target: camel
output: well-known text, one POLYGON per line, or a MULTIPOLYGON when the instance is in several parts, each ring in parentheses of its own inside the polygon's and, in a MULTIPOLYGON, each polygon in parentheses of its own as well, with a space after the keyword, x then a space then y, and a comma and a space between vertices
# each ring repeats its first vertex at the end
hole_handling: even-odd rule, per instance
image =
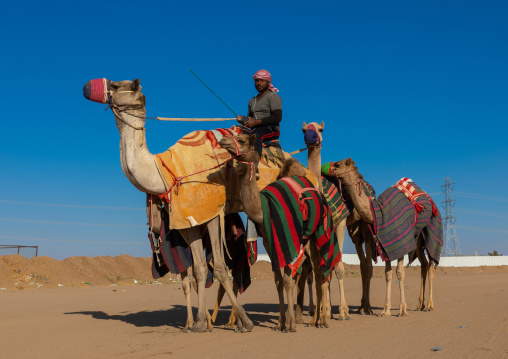
MULTIPOLYGON (((225 137, 219 142, 220 146, 233 154, 239 149, 241 155, 236 157, 234 163, 236 172, 240 180, 240 186, 243 208, 247 215, 256 223, 263 238, 263 243, 274 264, 278 254, 273 253, 267 239, 267 232, 272 230, 271 226, 267 224, 270 218, 264 218, 263 204, 258 186, 252 176, 259 161, 259 156, 253 151, 256 135, 240 135, 236 137, 225 137)), ((274 270, 275 282, 279 296, 280 312, 278 325, 275 329, 292 332, 296 331, 294 311, 294 304, 295 272, 300 263, 296 261, 291 263, 293 267, 286 265, 281 266, 279 270, 274 270), (282 285, 285 289, 288 301, 287 320, 282 291, 282 285)), ((316 311, 310 325, 328 327, 327 320, 320 309, 322 301, 326 301, 328 281, 323 279, 319 267, 320 258, 314 230, 305 246, 305 253, 311 260, 315 275, 317 298, 316 311)), ((278 178, 285 179, 289 176, 304 176, 308 173, 301 165, 290 158, 285 163, 278 178)), ((303 190, 310 192, 307 187, 303 190)), ((330 234, 330 240, 334 237, 330 234)), ((294 181, 290 179, 286 181, 294 181)))
MULTIPOLYGON (((104 96, 104 103, 108 103, 113 112, 120 136, 120 159, 123 172, 132 184, 139 190, 146 193, 156 195, 172 194, 173 188, 167 188, 167 184, 161 174, 154 155, 150 153, 147 147, 144 128, 146 115, 145 100, 139 80, 117 82, 101 79, 104 85, 104 92, 99 94, 104 96)), ((205 283, 207 270, 202 241, 205 230, 209 232, 214 260, 214 274, 228 295, 237 318, 238 331, 247 332, 252 330, 253 324, 235 296, 227 277, 227 271, 224 261, 224 254, 221 249, 220 236, 220 219, 218 215, 201 224, 194 223, 190 218, 187 228, 178 228, 191 248, 193 260, 193 273, 197 283, 198 299, 198 309, 195 321, 191 329, 192 332, 204 332, 210 329, 207 323, 207 312, 205 302, 205 283)), ((94 83, 92 83, 92 96, 94 89, 94 83)))
POLYGON ((388 189, 375 200, 371 200, 363 193, 362 186, 363 178, 359 173, 354 161, 350 158, 333 163, 333 174, 342 180, 354 204, 354 208, 365 222, 374 227, 376 251, 385 261, 386 296, 383 310, 379 316, 391 316, 391 289, 392 273, 391 260, 397 260, 397 267, 396 271, 400 293, 399 316, 408 316, 404 292, 404 273, 403 256, 415 252, 421 264, 421 287, 417 310, 434 310, 433 295, 433 282, 435 275, 435 267, 439 262, 442 245, 442 223, 439 211, 430 197, 408 178, 404 178, 388 189), (405 207, 401 209, 395 206, 393 211, 388 211, 388 200, 397 196, 400 205, 405 207), (425 285, 427 274, 429 282, 429 296, 427 306, 424 302, 425 285), (407 218, 402 225, 397 219, 407 218), (389 232, 393 236, 399 236, 394 239, 385 234, 389 232), (426 260, 425 251, 429 256, 431 263, 426 260), (406 241, 401 243, 401 238, 406 241))
MULTIPOLYGON (((360 264, 362 281, 362 297, 361 304, 358 310, 360 314, 372 314, 372 310, 370 304, 370 281, 373 272, 372 267, 372 260, 370 244, 370 235, 367 225, 356 212, 352 211, 346 218, 334 222, 334 227, 341 252, 343 248, 346 226, 353 242, 360 260, 360 264), (365 242, 365 254, 362 246, 365 242)), ((302 126, 305 141, 308 151, 308 167, 310 171, 321 178, 319 185, 322 192, 324 184, 328 181, 322 174, 321 161, 322 135, 324 128, 324 123, 318 124, 314 122, 307 124, 304 122, 302 126)), ((339 314, 339 320, 350 320, 349 309, 345 297, 344 281, 345 273, 343 262, 341 260, 333 270, 338 280, 340 297, 339 314)), ((297 322, 302 322, 303 298, 303 288, 305 284, 305 276, 302 272, 302 280, 299 281, 299 295, 297 307, 297 322)), ((331 318, 331 302, 327 307, 327 316, 331 318)), ((309 302, 309 314, 312 307, 313 302, 309 302)), ((335 187, 340 193, 340 187, 335 187)), ((329 203, 333 211, 334 207, 329 203)), ((330 200, 328 196, 325 197, 330 200)))

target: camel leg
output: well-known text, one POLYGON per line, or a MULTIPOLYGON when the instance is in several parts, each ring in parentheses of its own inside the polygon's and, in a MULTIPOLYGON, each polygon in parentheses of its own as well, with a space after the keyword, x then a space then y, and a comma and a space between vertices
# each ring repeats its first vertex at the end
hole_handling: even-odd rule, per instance
MULTIPOLYGON (((233 308, 232 308, 230 316, 228 322, 225 326, 229 328, 234 328, 236 320, 235 312, 234 312, 233 308)), ((239 287, 235 280, 233 280, 233 291, 236 298, 237 296, 239 291, 239 287)))
POLYGON ((223 297, 225 293, 225 290, 223 286, 221 285, 220 284, 218 290, 217 294, 217 298, 213 313, 212 314, 212 318, 211 316, 212 323, 215 323, 216 318, 218 314, 223 297))
MULTIPOLYGON (((349 308, 346 302, 344 285, 345 271, 342 259, 335 268, 334 271, 339 283, 340 300, 339 311, 339 320, 350 320, 351 318, 349 314, 349 308)), ((345 232, 346 228, 346 219, 345 219, 339 223, 339 225, 335 228, 335 232, 337 236, 339 247, 342 254, 343 248, 345 232)), ((331 297, 330 299, 330 309, 331 307, 331 297)))
POLYGON ((433 283, 435 276, 436 271, 436 267, 433 265, 431 265, 427 268, 429 268, 428 272, 429 284, 429 298, 427 306, 427 311, 434 311, 435 309, 433 302, 433 283))
POLYGON ((305 259, 302 264, 302 272, 298 280, 296 288, 297 292, 296 297, 296 306, 295 319, 297 324, 303 324, 303 311, 305 292, 305 285, 307 281, 309 274, 309 262, 305 259))
POLYGON ((221 254, 220 232, 219 229, 219 218, 217 217, 208 222, 208 228, 214 261, 214 274, 218 281, 224 288, 231 302, 234 312, 238 319, 238 330, 242 332, 250 332, 253 327, 252 321, 248 318, 244 309, 238 302, 232 289, 228 279, 227 268, 224 262, 224 259, 221 254))
POLYGON ((312 272, 312 268, 309 268, 309 272, 307 279, 307 283, 309 298, 308 312, 309 316, 313 316, 315 312, 314 296, 313 289, 313 285, 314 277, 312 272))
POLYGON ((426 279, 428 271, 428 263, 422 248, 418 245, 416 250, 417 256, 420 262, 421 266, 421 281, 420 292, 418 300, 418 302, 416 310, 421 310, 421 311, 425 310, 425 293, 426 279))
POLYGON ((326 317, 330 319, 333 318, 332 308, 331 291, 331 282, 333 278, 333 273, 335 270, 336 266, 332 271, 327 281, 328 282, 326 288, 326 297, 325 308, 323 309, 325 312, 326 317))
POLYGON ((275 284, 279 299, 279 315, 278 324, 272 330, 279 331, 285 331, 286 327, 286 314, 284 296, 283 289, 284 291, 284 285, 282 269, 274 271, 274 278, 275 284))
MULTIPOLYGON (((225 293, 225 288, 221 285, 219 285, 219 287, 217 295, 217 299, 213 313, 211 317, 212 324, 213 323, 214 323, 218 314, 223 297, 225 293)), ((232 309, 228 322, 225 326, 230 328, 234 327, 234 325, 236 318, 233 309, 232 309)), ((233 291, 235 295, 236 298, 239 290, 238 285, 233 279, 233 291)))
POLYGON ((396 272, 399 285, 400 294, 399 315, 400 316, 408 316, 406 303, 405 298, 404 286, 405 272, 403 262, 404 257, 402 257, 398 259, 396 272))
POLYGON ((386 290, 386 295, 384 307, 383 312, 380 313, 379 316, 390 316, 391 314, 390 310, 391 308, 391 292, 392 272, 392 268, 391 263, 388 259, 385 263, 385 268, 386 290))
POLYGON ((203 244, 201 236, 201 227, 193 227, 187 230, 187 234, 193 258, 193 272, 196 283, 198 298, 198 311, 196 316, 196 320, 191 330, 193 332, 203 332, 207 330, 206 316, 205 289, 207 271, 206 260, 204 253, 203 244))
POLYGON ((185 272, 180 273, 182 284, 182 288, 186 299, 187 311, 187 320, 185 325, 181 332, 187 333, 193 326, 194 325, 194 321, 192 312, 191 297, 190 295, 191 291, 191 283, 190 283, 187 271, 183 271, 185 272))
POLYGON ((361 230, 364 241, 365 251, 364 264, 365 280, 362 279, 363 290, 362 297, 362 301, 365 314, 374 314, 371 307, 370 300, 370 292, 371 282, 373 275, 373 259, 371 243, 372 238, 371 235, 370 230, 365 223, 362 223, 361 230))
POLYGON ((296 326, 294 310, 295 285, 295 281, 291 275, 291 269, 288 267, 284 267, 284 274, 283 278, 284 286, 286 292, 286 296, 288 301, 286 320, 287 320, 285 332, 296 332, 296 326))
POLYGON ((319 253, 314 241, 311 239, 307 248, 309 248, 312 267, 314 274, 316 293, 316 310, 312 320, 309 324, 310 326, 324 327, 329 328, 328 324, 325 311, 323 309, 323 303, 329 298, 323 298, 323 297, 328 289, 328 281, 323 281, 321 272, 319 268, 319 253))

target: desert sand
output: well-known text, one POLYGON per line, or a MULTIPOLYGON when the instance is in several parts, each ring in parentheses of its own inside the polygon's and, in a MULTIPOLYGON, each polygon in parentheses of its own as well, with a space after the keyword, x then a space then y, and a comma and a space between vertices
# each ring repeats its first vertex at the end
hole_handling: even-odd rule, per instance
MULTIPOLYGON (((155 282, 150 274, 151 259, 126 256, 110 257, 73 257, 60 261, 47 257, 36 257, 29 260, 19 255, 0 256, 0 329, 1 335, 0 358, 273 358, 508 358, 508 267, 447 268, 438 267, 434 290, 435 312, 409 311, 409 317, 396 317, 399 297, 395 277, 392 290, 392 317, 363 316, 354 313, 360 303, 361 283, 358 267, 347 265, 346 296, 353 319, 348 321, 330 320, 330 328, 320 329, 298 325, 296 334, 271 331, 278 317, 278 305, 269 262, 257 262, 252 268, 253 281, 250 287, 239 299, 256 325, 251 333, 240 334, 222 326, 227 322, 231 306, 225 298, 213 331, 208 333, 179 333, 186 320, 185 302, 178 275, 169 274, 155 282)), ((406 269, 405 291, 409 309, 416 308, 420 282, 418 266, 406 269)), ((383 268, 375 266, 371 300, 375 313, 379 313, 384 302, 385 288, 383 268)), ((208 308, 213 308, 218 285, 214 285, 206 291, 208 308)), ((338 287, 335 278, 332 284, 333 313, 338 313, 338 287)), ((197 303, 197 294, 192 293, 193 303, 197 303)))

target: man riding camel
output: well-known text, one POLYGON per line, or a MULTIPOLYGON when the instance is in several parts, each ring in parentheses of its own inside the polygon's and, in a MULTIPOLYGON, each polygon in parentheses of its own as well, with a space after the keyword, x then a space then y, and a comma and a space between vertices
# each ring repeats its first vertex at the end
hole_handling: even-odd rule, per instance
POLYGON ((248 107, 248 113, 247 117, 241 116, 237 116, 237 120, 252 133, 257 135, 257 139, 254 148, 261 158, 263 143, 270 142, 278 139, 280 134, 280 124, 282 117, 282 101, 280 97, 276 92, 280 91, 271 84, 272 76, 267 70, 259 70, 253 76, 256 89, 259 93, 249 100, 248 107))

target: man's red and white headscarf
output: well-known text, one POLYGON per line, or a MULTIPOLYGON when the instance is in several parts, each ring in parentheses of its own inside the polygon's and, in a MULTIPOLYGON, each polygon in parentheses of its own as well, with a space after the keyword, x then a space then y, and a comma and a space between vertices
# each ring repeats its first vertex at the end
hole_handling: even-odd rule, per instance
MULTIPOLYGON (((270 73, 267 71, 262 69, 256 72, 253 77, 255 79, 260 79, 267 80, 271 82, 272 78, 270 73)), ((278 92, 280 91, 276 88, 270 83, 269 88, 270 91, 273 92, 278 92)))

